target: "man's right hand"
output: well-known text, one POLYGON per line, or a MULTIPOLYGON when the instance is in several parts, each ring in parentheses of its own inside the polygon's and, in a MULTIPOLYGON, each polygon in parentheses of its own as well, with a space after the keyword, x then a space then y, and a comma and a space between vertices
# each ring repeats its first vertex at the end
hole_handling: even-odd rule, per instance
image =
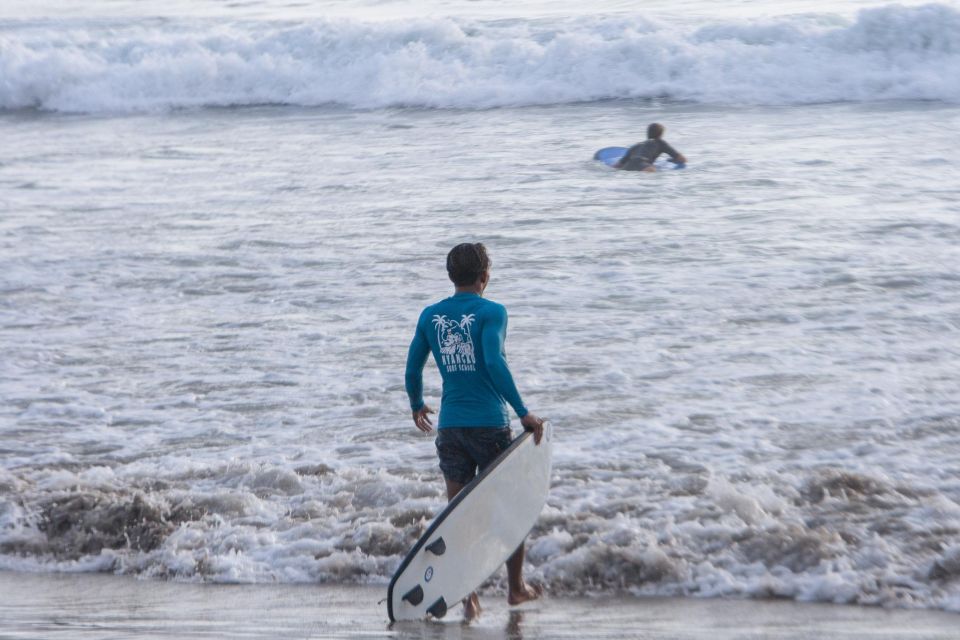
POLYGON ((536 445, 540 444, 543 435, 544 425, 544 420, 532 413, 527 413, 521 420, 521 424, 526 431, 531 431, 534 436, 534 440, 536 445))
POLYGON ((432 422, 429 416, 429 414, 435 413, 429 406, 425 405, 418 410, 412 412, 413 421, 419 430, 424 433, 430 433, 433 429, 432 422))

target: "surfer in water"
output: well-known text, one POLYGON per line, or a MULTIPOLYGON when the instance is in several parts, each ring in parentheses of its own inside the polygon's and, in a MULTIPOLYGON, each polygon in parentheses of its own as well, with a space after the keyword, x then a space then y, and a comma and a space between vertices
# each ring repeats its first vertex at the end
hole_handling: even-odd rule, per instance
MULTIPOLYGON (((430 414, 435 412, 424 403, 422 371, 431 351, 442 377, 442 399, 436 446, 449 500, 453 499, 471 480, 509 446, 512 441, 508 405, 516 412, 524 429, 533 432, 535 443, 540 444, 544 428, 544 422, 524 406, 504 356, 507 321, 506 307, 482 297, 490 278, 490 260, 483 243, 464 243, 454 247, 447 256, 446 264, 448 275, 455 287, 454 295, 427 307, 421 313, 407 357, 405 382, 415 426, 425 434, 434 430, 430 414)), ((507 560, 509 605, 515 605, 538 598, 543 587, 526 583, 523 578, 524 548, 522 544, 507 560)), ((481 613, 476 592, 464 599, 464 618, 471 620, 481 613)))
POLYGON ((651 123, 647 129, 647 140, 636 144, 629 148, 625 154, 614 167, 621 169, 634 171, 655 172, 654 161, 663 153, 668 154, 674 163, 686 163, 686 158, 661 138, 666 128, 658 123, 651 123))

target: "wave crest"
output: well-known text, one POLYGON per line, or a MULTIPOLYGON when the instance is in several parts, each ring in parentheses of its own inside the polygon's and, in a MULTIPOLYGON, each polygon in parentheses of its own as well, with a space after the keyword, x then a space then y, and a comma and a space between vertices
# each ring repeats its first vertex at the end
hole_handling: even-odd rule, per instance
POLYGON ((318 21, 300 24, 163 22, 142 26, 40 22, 8 27, 0 37, 0 109, 34 108, 65 112, 132 112, 187 108, 269 104, 312 106, 334 104, 355 108, 403 107, 468 108, 553 104, 621 98, 665 98, 717 104, 783 104, 896 99, 960 102, 960 12, 946 5, 935 4, 916 7, 890 6, 861 12, 852 25, 830 16, 796 16, 765 22, 703 24, 691 30, 636 17, 572 18, 561 20, 511 20, 478 22, 438 19, 368 23, 352 21, 318 21))

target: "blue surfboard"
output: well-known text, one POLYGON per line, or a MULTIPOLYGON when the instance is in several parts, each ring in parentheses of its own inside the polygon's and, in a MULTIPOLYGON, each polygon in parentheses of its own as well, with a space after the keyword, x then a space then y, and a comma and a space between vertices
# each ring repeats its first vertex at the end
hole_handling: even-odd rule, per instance
MULTIPOLYGON (((599 150, 594 154, 594 159, 612 167, 624 156, 628 149, 625 147, 607 147, 599 150)), ((685 168, 685 164, 681 163, 668 163, 673 169, 681 169, 685 168)), ((664 168, 665 164, 657 163, 657 168, 664 168)))
POLYGON ((614 166, 623 156, 627 152, 627 147, 607 147, 599 150, 594 154, 594 159, 600 161, 609 166, 614 166))

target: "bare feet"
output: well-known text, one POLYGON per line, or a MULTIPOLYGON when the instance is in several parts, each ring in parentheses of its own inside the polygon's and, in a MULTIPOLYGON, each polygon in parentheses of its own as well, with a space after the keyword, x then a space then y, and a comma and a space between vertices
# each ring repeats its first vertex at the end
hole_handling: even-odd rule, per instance
POLYGON ((524 582, 520 589, 510 589, 508 597, 508 604, 512 606, 517 605, 540 598, 543 593, 543 586, 539 584, 531 584, 524 582))
POLYGON ((464 612, 464 620, 469 622, 479 617, 481 610, 477 594, 475 592, 463 600, 464 612))

